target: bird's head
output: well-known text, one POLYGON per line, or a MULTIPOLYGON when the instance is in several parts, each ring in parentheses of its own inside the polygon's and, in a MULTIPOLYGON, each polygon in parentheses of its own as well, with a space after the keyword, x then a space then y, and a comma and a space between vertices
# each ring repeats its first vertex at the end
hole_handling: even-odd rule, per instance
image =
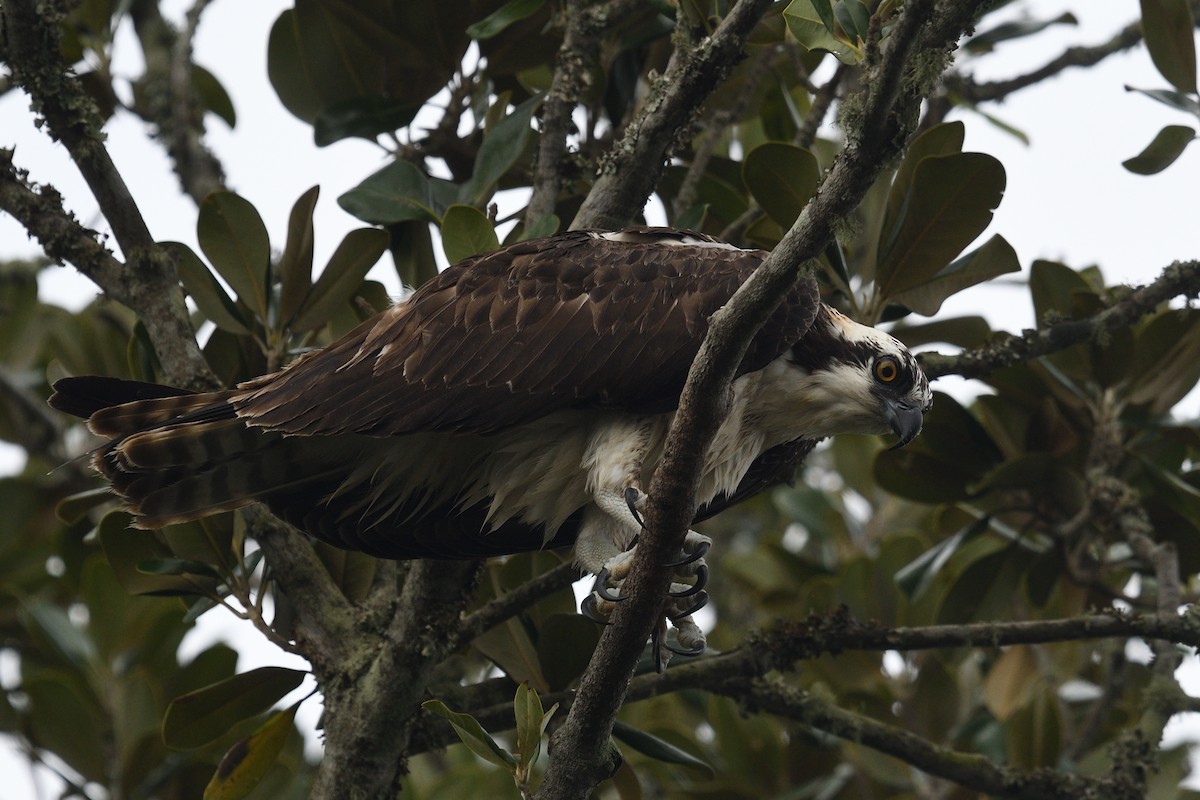
POLYGON ((898 437, 897 447, 907 444, 921 431, 924 413, 932 407, 932 395, 927 379, 909 350, 895 338, 881 331, 855 322, 823 304, 813 326, 788 354, 787 361, 794 375, 789 394, 802 407, 801 416, 811 431, 805 435, 826 437, 844 433, 881 434, 892 432, 898 437))

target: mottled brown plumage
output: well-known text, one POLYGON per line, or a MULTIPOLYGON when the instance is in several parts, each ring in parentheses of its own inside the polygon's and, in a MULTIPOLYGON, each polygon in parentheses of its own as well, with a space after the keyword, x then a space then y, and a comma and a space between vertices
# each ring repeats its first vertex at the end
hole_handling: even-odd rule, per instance
MULTIPOLYGON (((693 232, 645 228, 613 233, 578 231, 512 245, 453 265, 403 301, 321 350, 303 356, 288 368, 225 391, 202 394, 104 377, 60 380, 52 405, 88 419, 92 430, 110 440, 95 451, 94 462, 143 527, 156 527, 262 501, 276 513, 326 542, 386 557, 477 557, 569 544, 582 534, 603 543, 579 557, 592 572, 627 544, 633 522, 612 504, 624 488, 648 482, 687 373, 712 316, 765 258, 765 252, 741 250, 693 232)), ((801 280, 752 342, 735 381, 735 412, 717 437, 701 487, 702 518, 786 478, 818 439, 839 432, 882 432, 890 427, 910 439, 928 402, 928 387, 912 359, 895 340, 846 320, 820 304, 814 280, 801 280), (869 361, 884 351, 903 364, 903 391, 871 384, 869 361), (854 379, 843 395, 829 376, 838 368, 854 379), (903 408, 904 428, 895 423, 895 407, 903 408)))

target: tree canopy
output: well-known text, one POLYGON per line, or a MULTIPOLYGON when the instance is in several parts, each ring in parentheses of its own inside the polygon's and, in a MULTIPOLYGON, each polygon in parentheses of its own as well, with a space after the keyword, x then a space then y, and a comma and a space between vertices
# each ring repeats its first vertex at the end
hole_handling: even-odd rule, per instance
POLYGON ((1141 0, 1139 16, 1106 40, 1047 54, 1040 67, 993 81, 976 77, 979 64, 1002 65, 1005 47, 1075 21, 1038 16, 1038 4, 976 0, 358 0, 295 0, 261 42, 277 99, 325 147, 353 137, 378 143, 387 163, 336 199, 358 221, 324 264, 313 263, 315 186, 295 199, 285 233, 270 233, 255 205, 231 189, 205 130, 217 117, 238 132, 232 92, 192 56, 208 0, 194 0, 176 21, 153 0, 5 1, 0 13, 3 90, 26 93, 46 134, 66 149, 98 204, 111 239, 80 222, 21 152, 0 148, 0 207, 40 243, 44 258, 0 262, 0 437, 28 454, 22 472, 0 479, 0 631, 16 677, 0 686, 0 728, 77 798, 467 797, 1094 798, 1186 798, 1187 749, 1159 746, 1169 719, 1198 708, 1175 674, 1200 637, 1193 611, 1200 567, 1200 431, 1171 413, 1200 380, 1200 260, 1159 264, 1159 278, 1138 287, 1107 283, 1104 267, 1022 260, 992 221, 1006 189, 1006 166, 992 154, 963 150, 969 126, 1004 125, 1001 103, 1067 71, 1086 70, 1132 48, 1146 47, 1162 81, 1137 91, 1175 116, 1136 154, 1095 152, 1150 180, 1175 164, 1197 134, 1196 2, 1141 0), (391 301, 369 271, 384 258, 409 287, 434 276, 438 264, 569 228, 618 228, 641 222, 653 195, 671 224, 772 253, 752 279, 713 319, 652 485, 639 558, 607 627, 577 614, 569 553, 543 552, 481 562, 389 562, 319 544, 256 507, 152 532, 136 531, 81 458, 96 441, 44 403, 55 378, 96 373, 209 390, 253 378, 336 338, 391 301), (771 490, 703 524, 713 539, 709 651, 655 673, 645 645, 669 580, 668 561, 693 519, 695 476, 745 346, 801 272, 817 275, 826 302, 917 347, 930 379, 960 376, 978 383, 972 399, 940 392, 920 438, 898 451, 877 437, 838 437, 812 454, 792 485, 771 490), (162 147, 194 208, 197 248, 157 238, 105 145, 105 124, 127 114, 145 120, 149 147, 162 147), (234 650, 218 643, 182 664, 178 644, 202 615, 228 613, 310 667, 239 670, 234 650), (1010 332, 942 309, 957 292, 1019 274, 1035 312, 1036 327, 1010 332), (103 295, 77 312, 38 297, 37 276, 63 263, 88 276, 103 295), (140 75, 113 74, 114 31, 130 22, 144 62, 140 75), (320 731, 296 731, 301 704, 323 704, 320 731), (321 739, 323 758, 306 760, 301 734, 321 739), (319 691, 294 693, 310 672, 319 691))

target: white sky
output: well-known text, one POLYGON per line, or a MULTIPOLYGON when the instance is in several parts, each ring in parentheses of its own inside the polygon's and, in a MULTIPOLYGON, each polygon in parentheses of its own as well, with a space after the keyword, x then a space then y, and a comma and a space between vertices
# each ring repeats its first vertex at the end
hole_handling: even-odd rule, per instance
MULTIPOLYGON (((1009 174, 1006 195, 986 236, 999 232, 1013 244, 1025 270, 1037 258, 1057 259, 1075 267, 1099 263, 1110 282, 1148 283, 1171 261, 1200 255, 1196 197, 1200 145, 1195 145, 1164 173, 1151 177, 1131 175, 1120 162, 1138 153, 1164 124, 1197 124, 1183 114, 1123 89, 1126 84, 1147 88, 1166 87, 1141 47, 1091 69, 1069 71, 987 110, 1022 130, 1033 140, 1028 147, 974 115, 961 116, 967 123, 966 149, 987 152, 1002 160, 1009 174)), ((196 61, 215 73, 232 96, 239 119, 235 131, 210 116, 208 142, 226 168, 229 187, 243 194, 260 210, 276 248, 282 248, 289 210, 297 197, 315 183, 322 187, 316 214, 315 264, 322 265, 345 232, 363 224, 337 208, 336 197, 385 163, 384 151, 362 140, 347 140, 321 150, 313 146, 311 128, 288 115, 276 98, 265 75, 266 37, 273 20, 289 3, 279 0, 244 3, 215 1, 206 12, 196 44, 196 61)), ((143 123, 123 113, 108 124, 109 148, 157 239, 195 243, 196 206, 181 195, 161 147, 149 141, 143 123)), ((1068 44, 1094 44, 1106 39, 1140 12, 1136 0, 1068 3, 1046 0, 1033 5, 1041 19, 1071 9, 1081 21, 1079 27, 1057 27, 1029 41, 1006 44, 978 66, 980 78, 1005 78, 1041 65, 1068 44)), ((0 98, 0 146, 16 146, 16 165, 30 170, 33 180, 54 184, 83 223, 105 231, 95 203, 64 151, 34 128, 26 97, 14 91, 0 98)), ((992 285, 967 291, 949 300, 941 315, 983 313, 995 328, 1015 330, 1032 325, 1032 311, 1026 289, 992 285)), ((233 625, 217 611, 206 616, 200 630, 184 644, 194 654, 215 636, 230 636, 243 654, 241 668, 289 662, 250 628, 233 625)), ((40 286, 43 299, 76 307, 86 303, 96 289, 71 267, 46 271, 40 286)), ((0 800, 20 800, 37 797, 23 760, 0 746, 0 800)), ((0 214, 0 259, 35 256, 40 251, 13 219, 0 214)), ((116 73, 130 77, 140 73, 136 44, 127 25, 118 38, 116 73)), ((395 288, 394 273, 386 259, 373 275, 395 288)), ((0 448, 0 473, 15 468, 15 452, 0 448)), ((12 681, 12 659, 0 658, 0 681, 12 681)), ((310 701, 302 725, 314 723, 317 706, 310 701)), ((51 783, 42 775, 42 796, 49 796, 51 783)), ((170 8, 178 14, 186 5, 175 0, 170 8)))

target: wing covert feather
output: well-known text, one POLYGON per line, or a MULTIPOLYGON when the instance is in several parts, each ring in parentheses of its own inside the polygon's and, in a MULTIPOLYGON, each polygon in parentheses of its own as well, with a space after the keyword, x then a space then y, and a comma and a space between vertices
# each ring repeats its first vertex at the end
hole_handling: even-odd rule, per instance
MULTIPOLYGON (((707 236, 664 229, 638 229, 621 233, 622 241, 583 230, 519 243, 460 263, 441 273, 406 300, 367 322, 331 346, 301 358, 286 370, 247 383, 233 402, 240 416, 269 429, 304 435, 352 432, 391 437, 421 430, 492 432, 569 407, 606 406, 649 414, 673 408, 711 317, 762 261, 767 253, 706 244, 707 236)), ((752 344, 740 372, 761 369, 802 336, 812 322, 819 302, 814 281, 807 279, 794 289, 752 344)))

